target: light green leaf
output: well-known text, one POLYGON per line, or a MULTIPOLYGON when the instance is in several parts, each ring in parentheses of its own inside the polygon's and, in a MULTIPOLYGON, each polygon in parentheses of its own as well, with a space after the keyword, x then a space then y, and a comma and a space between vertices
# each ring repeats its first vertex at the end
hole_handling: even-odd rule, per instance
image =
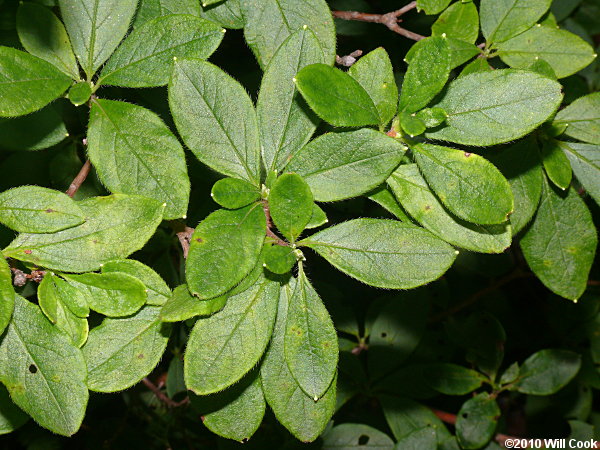
POLYGON ((172 295, 162 308, 160 315, 160 319, 164 322, 180 322, 198 316, 209 316, 223 309, 227 301, 227 294, 207 300, 201 300, 194 296, 190 293, 186 283, 175 288, 172 295))
POLYGON ((157 274, 154 270, 142 263, 136 260, 126 259, 116 260, 105 263, 102 267, 102 273, 117 272, 124 273, 133 276, 143 283, 146 288, 147 296, 147 304, 151 305, 160 306, 164 304, 171 296, 171 290, 161 276, 157 274))
POLYGON ((91 330, 87 342, 82 350, 87 365, 88 375, 87 384, 90 390, 98 392, 114 392, 126 389, 134 385, 151 372, 161 359, 167 344, 170 332, 170 326, 161 322, 159 318, 160 308, 147 306, 134 315, 126 318, 112 319, 108 318, 103 321, 101 325, 91 330))
POLYGON ((64 292, 60 283, 65 283, 53 274, 47 273, 40 284, 37 291, 39 306, 47 317, 54 323, 56 327, 64 331, 71 339, 72 343, 78 347, 83 346, 87 339, 89 328, 87 319, 77 316, 71 309, 71 304, 74 304, 73 300, 64 298, 64 292))
POLYGON ((509 216, 513 235, 517 234, 530 222, 538 207, 542 190, 543 171, 539 163, 537 152, 537 144, 535 139, 525 139, 507 148, 497 151, 491 156, 491 161, 499 168, 510 184, 514 200, 514 212, 509 216))
POLYGON ((519 34, 533 26, 545 13, 549 8, 553 0, 482 0, 480 8, 482 32, 488 42, 501 42, 519 34))
POLYGON ((447 114, 443 109, 435 107, 437 108, 427 108, 423 109, 417 113, 415 117, 423 122, 427 128, 436 127, 443 124, 446 120, 447 114))
POLYGON ((537 277, 551 290, 560 296, 576 301, 586 289, 588 276, 594 257, 597 245, 597 233, 591 215, 584 202, 572 187, 565 193, 556 192, 545 180, 543 187, 540 206, 533 222, 520 241, 521 248, 528 264, 537 277))
POLYGON ((174 59, 192 58, 207 59, 218 47, 224 35, 222 28, 216 23, 191 15, 176 14, 157 18, 146 23, 131 33, 110 58, 101 72, 97 85, 111 85, 129 87, 144 87, 161 86, 168 83, 174 59))
POLYGON ((384 184, 367 194, 366 197, 378 204, 398 219, 404 222, 412 222, 412 219, 407 214, 387 186, 384 184))
POLYGON ((315 113, 324 120, 337 127, 356 127, 379 124, 379 114, 373 100, 361 84, 348 74, 338 69, 325 64, 311 64, 299 71, 294 79, 298 89, 308 104, 315 113))
POLYGON ((209 299, 223 294, 240 282, 252 269, 258 260, 265 237, 266 225, 265 215, 261 205, 255 204, 247 207, 235 210, 219 210, 212 213, 197 226, 192 237, 188 257, 186 263, 186 277, 189 288, 192 294, 202 299, 209 299))
POLYGON ((448 395, 466 395, 479 388, 487 379, 483 374, 459 365, 447 363, 429 364, 424 371, 427 384, 440 393, 448 395))
POLYGON ((29 54, 12 48, 0 46, 0 65, 2 69, 0 76, 0 117, 13 117, 28 114, 41 109, 61 95, 67 89, 71 83, 70 77, 66 75, 51 64, 39 58, 29 54))
POLYGON ((508 182, 496 167, 484 158, 476 154, 441 146, 426 144, 420 144, 414 147, 414 155, 417 163, 425 178, 442 203, 453 213, 464 220, 474 223, 489 225, 502 223, 506 221, 513 210, 514 205, 511 188, 508 182))
POLYGON ((554 70, 551 65, 542 59, 536 59, 528 68, 528 70, 539 73, 551 79, 557 80, 556 74, 554 70))
POLYGON ((429 104, 436 94, 440 92, 447 82, 450 71, 450 48, 446 37, 430 37, 420 42, 418 48, 411 57, 409 66, 403 81, 400 98, 399 110, 409 113, 416 112, 429 104))
POLYGON ((59 0, 60 11, 76 55, 88 78, 91 79, 96 70, 105 62, 114 51, 127 32, 137 7, 138 0, 59 0))
POLYGON ((178 60, 175 65, 169 87, 169 105, 177 128, 185 143, 204 164, 226 175, 246 179, 258 186, 260 176, 260 145, 256 114, 251 100, 243 87, 219 68, 207 62, 199 60, 178 60))
POLYGON ((283 168, 290 157, 306 144, 314 132, 319 121, 317 117, 310 112, 298 94, 293 78, 299 70, 308 65, 324 61, 323 52, 315 35, 308 29, 300 29, 293 34, 282 44, 265 70, 260 89, 256 106, 262 145, 262 153, 266 168, 272 170, 279 170, 283 168))
POLYGON ((560 146, 568 158, 572 167, 574 174, 586 190, 594 199, 600 205, 600 146, 586 144, 566 142, 559 142, 560 146))
POLYGON ((227 0, 220 3, 202 8, 201 12, 201 16, 219 24, 226 28, 235 29, 241 29, 245 26, 245 21, 240 0, 227 0))
POLYGON ((542 148, 540 153, 545 171, 549 179, 557 186, 563 190, 567 189, 571 183, 572 175, 572 169, 568 158, 562 150, 558 141, 548 140, 543 142, 542 148))
POLYGON ((313 211, 313 196, 310 188, 304 179, 299 175, 295 173, 286 173, 277 178, 270 191, 269 198, 269 203, 270 213, 273 220, 278 229, 290 242, 294 242, 304 229, 311 219, 313 211))
POLYGON ((324 396, 316 401, 305 393, 300 387, 290 371, 284 355, 284 344, 288 314, 288 310, 295 288, 295 280, 293 279, 281 289, 277 314, 277 318, 272 340, 267 350, 260 369, 263 390, 266 400, 273 411, 278 421, 284 426, 298 439, 304 442, 314 441, 324 430, 334 412, 336 401, 336 378, 332 382, 324 396))
POLYGON ((391 176, 388 180, 388 184, 401 204, 412 217, 430 231, 444 240, 456 246, 473 251, 487 253, 501 253, 511 245, 511 229, 508 224, 492 225, 480 225, 467 222, 456 217, 446 210, 439 200, 431 191, 415 164, 400 166, 391 176))
POLYGON ((29 420, 29 416, 16 406, 11 399, 7 390, 3 385, 0 385, 0 435, 8 434, 19 428, 29 420))
POLYGON ((86 376, 86 365, 80 350, 72 344, 68 336, 50 323, 37 306, 16 295, 13 318, 0 345, 0 379, 7 388, 13 401, 39 424, 55 433, 67 436, 73 435, 79 428, 83 419, 88 399, 88 391, 85 384, 86 376))
POLYGON ((191 332, 186 350, 184 370, 187 388, 199 395, 206 395, 218 392, 234 384, 256 365, 268 345, 274 325, 279 295, 279 284, 261 277, 252 288, 229 298, 223 310, 207 318, 199 319, 191 332))
POLYGON ((399 114, 400 126, 405 133, 412 137, 418 136, 425 132, 426 128, 424 121, 414 115, 404 111, 399 114))
POLYGON ((465 66, 461 72, 459 77, 479 72, 488 72, 493 70, 486 58, 477 58, 465 66))
POLYGON ((52 64, 67 75, 76 80, 80 78, 78 66, 66 31, 63 24, 51 10, 39 4, 28 2, 20 3, 17 13, 17 29, 21 43, 27 52, 52 64))
POLYGON ((444 10, 449 4, 451 0, 417 0, 417 10, 419 11, 423 10, 427 15, 433 15, 438 14, 444 10))
POLYGON ((298 280, 291 296, 288 309, 284 345, 284 353, 290 372, 302 390, 316 401, 325 395, 335 376, 338 359, 338 352, 337 335, 331 318, 319 296, 306 277, 300 263, 298 280))
POLYGON ((550 395, 558 391, 571 381, 579 371, 581 364, 581 359, 580 355, 570 351, 555 349, 546 349, 537 352, 530 356, 522 365, 520 369, 516 389, 520 392, 532 395, 550 395))
POLYGON ((7 261, 3 258, 0 257, 1 261, 0 262, 0 335, 2 334, 9 323, 11 319, 14 307, 14 298, 15 294, 12 282, 12 273, 7 261))
POLYGON ((192 405, 203 417, 203 425, 217 435, 243 443, 247 442, 257 430, 261 423, 266 409, 266 404, 262 390, 258 371, 253 371, 247 375, 238 383, 224 391, 207 396, 197 397, 192 397, 192 405))
POLYGON ((328 222, 328 219, 325 212, 316 204, 313 204, 312 214, 309 222, 306 226, 306 229, 310 229, 317 228, 323 225, 328 222))
POLYGON ((166 204, 164 215, 165 220, 186 216, 190 187, 184 152, 180 143, 156 114, 142 107, 124 102, 108 100, 95 100, 92 104, 88 134, 88 155, 100 179, 107 188, 116 193, 144 195, 166 204))
POLYGON ((434 106, 443 108, 448 114, 445 127, 426 133, 426 137, 468 145, 487 146, 507 142, 524 136, 543 123, 556 111, 562 100, 561 85, 555 81, 536 73, 509 69, 503 69, 490 72, 475 73, 461 77, 450 83, 440 102, 434 106))
POLYGON ((237 209, 248 205, 260 199, 261 193, 257 187, 246 181, 235 178, 225 178, 217 181, 213 186, 211 192, 211 196, 215 202, 224 207, 230 209, 237 209))
MULTIPOLYGON (((87 304, 88 297, 87 293, 78 289, 61 278, 52 273, 47 273, 44 278, 44 280, 48 279, 47 284, 45 289, 49 295, 56 296, 61 302, 65 304, 70 311, 76 316, 81 318, 85 318, 89 316, 90 310, 88 303, 87 304)), ((42 308, 43 312, 48 316, 50 320, 54 322, 51 312, 44 308, 42 308)))
POLYGON ((87 298, 87 303, 91 309, 101 314, 111 317, 121 317, 130 315, 138 311, 147 302, 147 295, 145 286, 141 281, 134 277, 125 273, 115 272, 108 272, 106 273, 87 273, 79 275, 63 275, 67 282, 83 293, 87 298))
POLYGON ((337 268, 343 272, 365 283, 378 287, 396 289, 410 289, 436 280, 451 266, 456 256, 453 248, 427 231, 412 225, 390 220, 372 219, 354 219, 326 229, 300 242, 302 245, 312 248, 337 268))
POLYGON ((2 137, 0 144, 0 148, 11 150, 39 150, 54 146, 62 141, 69 135, 62 118, 57 108, 52 104, 40 110, 28 115, 10 119, 0 118, 0 134, 2 137))
POLYGON ((306 26, 316 35, 323 50, 326 62, 333 63, 335 55, 336 42, 335 37, 335 29, 329 8, 325 0, 306 0, 300 2, 296 0, 253 0, 240 2, 246 22, 244 29, 244 34, 248 44, 256 56, 259 63, 262 67, 266 67, 281 44, 292 34, 297 30, 306 26))
POLYGON ((349 69, 348 74, 353 78, 361 85, 371 98, 378 111, 380 120, 379 121, 380 125, 386 125, 393 117, 397 110, 398 102, 398 89, 395 81, 393 69, 390 59, 384 48, 380 47, 363 56, 354 64, 349 69))
POLYGON ((441 36, 445 34, 450 37, 474 44, 479 36, 479 16, 477 8, 473 2, 468 2, 456 1, 440 15, 436 21, 432 26, 432 36, 441 36))
POLYGON ((527 68, 538 59, 543 59, 551 66, 558 78, 564 78, 577 72, 590 64, 595 58, 594 49, 582 39, 576 35, 565 30, 539 25, 531 28, 527 31, 497 45, 498 55, 508 65, 515 68, 527 68))
POLYGON ((391 438, 384 433, 367 425, 352 423, 344 423, 334 427, 323 435, 323 443, 321 449, 326 450, 373 449, 380 450, 392 450, 394 447, 394 443, 391 438))
POLYGON ((92 94, 92 86, 87 82, 79 82, 71 87, 68 93, 68 97, 72 104, 76 106, 80 106, 88 102, 92 94))
POLYGON ((41 234, 21 234, 3 251, 4 257, 10 257, 55 270, 70 272, 84 272, 97 270, 104 263, 114 259, 124 258, 143 247, 148 240, 154 233, 162 218, 164 207, 157 201, 143 197, 116 194, 109 196, 91 198, 77 203, 84 213, 87 220, 81 225, 55 233, 41 234))
POLYGON ((167 16, 173 14, 187 14, 199 17, 201 13, 201 10, 199 2, 195 0, 140 0, 139 5, 133 26, 136 29, 148 22, 159 17, 167 16))
POLYGON ((380 132, 369 129, 362 129, 357 131, 334 133, 328 133, 319 137, 308 144, 295 155, 286 168, 287 171, 298 173, 304 178, 310 187, 316 201, 335 201, 353 197, 363 194, 376 187, 386 180, 389 175, 400 162, 406 149, 402 144, 380 132))
POLYGON ((467 400, 462 406, 457 416, 456 427, 456 435, 462 449, 478 449, 484 446, 493 437, 501 412, 494 397, 487 393, 483 392, 467 400))
POLYGON ((296 264, 297 258, 295 251, 292 247, 273 244, 271 245, 267 245, 264 251, 264 263, 266 268, 270 271, 276 274, 284 274, 290 272, 294 265, 296 264))
POLYGON ((590 143, 600 145, 600 92, 587 95, 576 100, 565 108, 558 112, 554 120, 553 125, 560 126, 566 126, 565 135, 590 143))
POLYGON ((481 54, 481 50, 473 44, 457 39, 451 37, 447 37, 448 42, 450 47, 451 59, 451 68, 453 69, 463 64, 468 61, 475 56, 481 54))
POLYGON ((37 186, 23 186, 5 191, 0 194, 0 222, 18 232, 31 233, 51 233, 71 228, 84 223, 86 219, 84 214, 75 201, 62 192, 37 186))

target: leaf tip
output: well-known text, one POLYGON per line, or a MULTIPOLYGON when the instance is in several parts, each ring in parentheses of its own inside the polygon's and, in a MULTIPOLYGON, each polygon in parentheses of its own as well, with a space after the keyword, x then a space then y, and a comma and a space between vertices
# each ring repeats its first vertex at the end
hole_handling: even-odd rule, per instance
POLYGON ((224 28, 222 28, 221 31, 222 33, 226 33, 226 29, 224 28))

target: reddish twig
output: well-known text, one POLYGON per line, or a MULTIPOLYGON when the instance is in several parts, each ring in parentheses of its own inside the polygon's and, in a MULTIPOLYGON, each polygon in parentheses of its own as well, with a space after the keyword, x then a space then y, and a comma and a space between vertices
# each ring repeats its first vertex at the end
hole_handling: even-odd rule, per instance
POLYGON ((189 397, 187 397, 182 400, 178 402, 174 401, 161 391, 161 389, 153 383, 149 378, 146 377, 141 380, 147 388, 151 390, 160 401, 170 408, 174 408, 182 406, 189 403, 189 397))
POLYGON ((383 24, 390 30, 407 38, 417 41, 425 38, 425 36, 412 32, 398 25, 398 23, 402 21, 400 17, 409 11, 416 8, 417 4, 416 0, 397 10, 384 14, 380 14, 364 13, 356 11, 332 11, 332 15, 336 18, 344 20, 358 21, 383 24))
POLYGON ((598 280, 588 280, 587 284, 590 286, 600 286, 600 281, 598 280))
POLYGON ((289 246, 289 244, 272 231, 273 225, 268 204, 265 200, 263 203, 263 208, 266 220, 266 235, 272 239, 276 245, 285 246, 289 246))
POLYGON ((86 161, 75 178, 73 180, 66 192, 67 195, 72 198, 76 193, 86 179, 89 173, 91 168, 91 164, 89 160, 86 161))

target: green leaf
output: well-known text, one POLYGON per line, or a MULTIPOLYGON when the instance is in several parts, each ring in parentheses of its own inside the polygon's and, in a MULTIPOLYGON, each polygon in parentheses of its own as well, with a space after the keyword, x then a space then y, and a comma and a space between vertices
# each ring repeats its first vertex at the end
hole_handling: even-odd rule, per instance
POLYGON ((263 391, 267 402, 273 411, 278 421, 284 426, 298 439, 304 442, 314 441, 324 430, 334 412, 336 403, 336 380, 334 379, 324 396, 316 401, 304 392, 290 372, 284 353, 284 343, 290 302, 296 289, 294 278, 282 288, 277 313, 277 317, 272 339, 264 358, 260 369, 263 391))
POLYGON ((549 8, 553 0, 482 0, 480 8, 482 32, 488 42, 501 42, 519 34, 533 26, 546 12, 549 8))
POLYGON ((425 330, 429 305, 428 300, 421 295, 412 292, 398 294, 388 300, 381 309, 371 327, 369 338, 369 351, 367 355, 369 374, 371 380, 379 378, 393 370, 410 356, 420 342, 425 330))
POLYGON ((0 265, 0 335, 2 334, 8 325, 11 319, 14 307, 14 298, 15 294, 12 282, 12 273, 7 261, 3 258, 1 258, 0 265))
POLYGON ((449 4, 451 0, 417 0, 417 10, 419 11, 423 10, 427 15, 433 15, 438 14, 444 10, 449 4))
POLYGON ((73 344, 79 347, 83 346, 87 339, 89 328, 87 319, 80 317, 73 312, 70 307, 73 302, 69 299, 63 298, 65 292, 62 288, 59 283, 65 283, 54 275, 47 273, 40 284, 37 290, 39 306, 47 317, 60 329, 67 333, 73 344))
POLYGON ((294 242, 304 229, 312 217, 313 207, 313 196, 310 188, 306 182, 300 175, 293 173, 286 173, 277 178, 270 191, 269 198, 269 203, 270 213, 274 222, 278 229, 290 242, 294 242))
POLYGON ((293 267, 296 263, 297 259, 294 249, 290 247, 273 244, 267 246, 264 252, 265 267, 270 271, 276 274, 284 274, 290 272, 293 267))
POLYGON ((530 222, 538 207, 541 195, 543 174, 537 154, 537 144, 535 139, 526 139, 497 152, 491 157, 491 161, 499 168, 510 184, 514 200, 514 211, 510 218, 513 236, 517 234, 530 222))
POLYGON ((29 416, 16 406, 11 399, 7 390, 3 385, 0 385, 0 435, 2 435, 10 433, 24 424, 29 420, 29 416))
POLYGON ((313 207, 310 222, 306 225, 306 229, 310 229, 317 228, 323 225, 328 222, 328 219, 325 212, 316 204, 313 204, 313 207))
POLYGON ((79 82, 71 87, 68 93, 68 97, 72 104, 76 106, 80 106, 88 102, 92 94, 92 88, 89 82, 79 82))
POLYGON ((142 107, 124 102, 108 100, 95 100, 92 104, 88 134, 88 155, 100 179, 107 188, 116 193, 143 195, 166 203, 164 218, 169 219, 184 217, 186 213, 190 189, 184 152, 182 147, 176 138, 156 114, 142 107))
POLYGON ((443 12, 432 26, 432 36, 441 36, 444 34, 450 37, 474 44, 479 36, 479 16, 477 8, 473 2, 467 2, 457 1, 443 12))
POLYGON ((268 170, 279 170, 283 168, 290 157, 306 144, 314 132, 319 121, 317 117, 309 111, 302 99, 298 94, 293 78, 299 70, 308 65, 324 61, 323 52, 319 43, 312 31, 303 28, 292 34, 281 46, 277 51, 267 67, 263 77, 256 106, 262 145, 262 153, 265 165, 268 170))
POLYGON ((407 289, 426 284, 439 278, 452 264, 456 256, 453 248, 427 231, 412 225, 390 220, 374 219, 354 219, 326 229, 302 241, 301 244, 315 250, 337 268, 343 272, 363 282, 376 287, 396 289, 407 289))
POLYGON ((520 369, 518 364, 519 363, 515 362, 508 367, 501 375, 499 383, 503 385, 509 384, 517 380, 519 373, 520 369))
POLYGON ((134 277, 125 273, 115 272, 108 272, 106 273, 87 273, 79 275, 63 275, 67 282, 83 293, 87 299, 87 303, 91 309, 101 314, 112 317, 121 317, 130 315, 138 311, 147 302, 147 295, 145 286, 141 281, 134 277))
POLYGON ((20 3, 17 14, 17 29, 21 43, 27 52, 52 64, 67 75, 76 80, 80 78, 78 66, 66 31, 63 24, 51 10, 39 4, 28 2, 20 3))
POLYGON ((388 183, 399 202, 414 219, 430 231, 444 240, 456 246, 473 251, 487 253, 501 253, 511 245, 511 229, 508 224, 492 225, 478 225, 461 220, 446 210, 439 200, 431 191, 415 164, 401 165, 388 179, 388 183))
POLYGON ((554 120, 553 125, 562 126, 566 126, 565 135, 590 143, 600 145, 600 92, 587 95, 576 100, 565 108, 558 112, 554 120))
POLYGON ((174 59, 192 58, 207 59, 218 47, 224 35, 222 28, 213 22, 191 15, 176 14, 157 18, 146 23, 132 32, 107 62, 100 75, 97 85, 111 85, 129 87, 144 87, 161 86, 168 83, 174 59))
POLYGON ((61 95, 71 84, 71 79, 51 64, 39 58, 29 54, 12 48, 0 46, 0 65, 2 69, 0 76, 0 117, 13 117, 28 114, 41 109, 61 95))
POLYGON ((380 399, 386 420, 395 438, 399 441, 410 435, 412 433, 425 427, 432 429, 436 435, 436 439, 438 443, 450 437, 450 434, 443 424, 429 408, 411 400, 406 398, 396 397, 380 396, 380 399))
POLYGON ((225 175, 245 179, 258 186, 260 175, 260 145, 256 114, 251 100, 243 87, 219 68, 207 62, 199 60, 178 60, 175 65, 169 85, 169 103, 172 115, 178 130, 185 143, 203 163, 225 175))
POLYGON ((244 29, 244 35, 248 44, 256 56, 259 63, 262 67, 266 67, 281 44, 292 34, 297 30, 306 26, 316 35, 323 50, 326 62, 334 63, 336 42, 335 37, 335 29, 328 5, 324 0, 306 0, 300 2, 296 0, 257 0, 252 2, 240 2, 246 22, 244 29))
POLYGON ((324 120, 337 127, 359 127, 369 125, 376 125, 380 123, 379 113, 371 97, 359 82, 343 71, 325 64, 311 64, 299 71, 294 79, 298 89, 308 104, 315 113, 324 120))
POLYGON ((435 96, 440 92, 447 82, 450 71, 450 48, 446 37, 430 37, 422 41, 417 49, 411 57, 409 66, 402 85, 399 106, 399 110, 410 113, 415 112, 428 105, 435 96))
POLYGON ((514 205, 511 188, 508 182, 496 167, 484 158, 476 154, 446 147, 428 144, 420 144, 414 147, 414 155, 417 163, 425 178, 442 203, 453 213, 464 220, 475 223, 487 225, 497 224, 505 222, 513 210, 514 205))
POLYGON ((209 316, 223 309, 227 301, 227 294, 207 300, 200 300, 189 292, 187 285, 183 284, 175 288, 172 295, 162 308, 160 315, 160 319, 164 322, 180 322, 198 316, 209 316))
POLYGON ((58 0, 62 17, 78 60, 89 79, 114 51, 127 32, 137 7, 138 0, 58 0))
POLYGON ((516 383, 516 388, 519 392, 532 395, 550 395, 555 393, 561 389, 571 381, 578 374, 581 364, 581 359, 580 355, 570 351, 555 349, 546 349, 537 352, 530 356, 521 366, 518 379, 516 383))
POLYGON ((402 144, 380 132, 369 129, 362 129, 357 131, 324 134, 311 142, 298 152, 294 156, 286 168, 287 171, 296 172, 304 178, 310 187, 316 201, 320 202, 341 200, 361 195, 378 186, 383 182, 400 162, 406 149, 402 144))
POLYGON ((290 303, 287 312, 287 319, 285 331, 284 350, 285 356, 290 372, 302 390, 316 401, 325 395, 335 376, 338 359, 338 348, 337 335, 331 318, 319 296, 306 277, 300 264, 298 279, 290 299, 290 303))
POLYGON ((378 204, 401 221, 410 223, 412 221, 387 186, 388 185, 383 185, 368 193, 367 198, 368 198, 378 204))
POLYGON ((551 79, 557 80, 556 74, 554 70, 551 65, 542 59, 536 59, 528 68, 528 70, 539 73, 551 79))
POLYGON ((261 424, 266 408, 266 404, 262 390, 258 371, 253 371, 240 382, 224 391, 207 396, 199 397, 192 397, 192 406, 201 413, 203 418, 203 425, 217 435, 243 443, 249 440, 261 424))
POLYGON ((118 272, 130 275, 141 281, 145 286, 147 294, 147 304, 158 306, 164 305, 166 301, 170 298, 172 294, 170 289, 164 280, 154 270, 142 263, 136 260, 126 259, 116 260, 105 263, 102 267, 102 273, 107 273, 118 272))
POLYGON ((467 145, 488 146, 515 140, 527 134, 547 120, 556 111, 562 100, 561 87, 559 83, 539 74, 518 70, 504 69, 490 72, 474 73, 457 79, 450 83, 440 102, 434 106, 443 108, 448 114, 445 127, 426 133, 428 138, 448 141, 467 145))
POLYGON ((199 17, 201 13, 201 8, 199 2, 195 0, 140 0, 139 5, 133 26, 136 29, 148 22, 157 18, 174 14, 187 14, 199 17))
POLYGON ((3 251, 4 257, 10 257, 55 270, 70 272, 84 272, 97 270, 104 263, 114 259, 124 258, 143 247, 148 240, 154 233, 162 218, 164 207, 157 201, 139 196, 115 194, 110 196, 90 198, 76 203, 82 210, 87 220, 81 225, 55 233, 41 234, 21 234, 3 251))
POLYGON ((228 0, 217 4, 202 8, 200 15, 203 17, 219 24, 226 28, 235 29, 241 29, 245 26, 245 21, 240 0, 228 0))
POLYGON ((10 119, 0 118, 0 135, 2 135, 2 140, 0 143, 0 148, 11 150, 39 150, 54 146, 62 141, 69 136, 61 115, 55 106, 52 104, 40 110, 28 115, 10 119))
POLYGON ((575 175, 585 189, 595 200, 600 205, 600 146, 587 144, 560 142, 558 143, 566 155, 569 160, 575 175))
POLYGON ((260 199, 261 194, 257 187, 246 181, 235 178, 225 178, 217 181, 213 186, 211 192, 211 196, 215 202, 224 207, 230 209, 237 209, 248 205, 260 199))
POLYGON ((456 434, 461 447, 467 449, 478 449, 484 446, 493 437, 501 411, 496 402, 495 398, 484 392, 479 394, 474 397, 467 400, 462 406, 457 416, 456 427, 456 434))
POLYGON ((481 72, 488 72, 493 70, 486 58, 477 58, 468 64, 464 67, 459 76, 460 77, 474 73, 481 72))
POLYGON ((252 269, 258 260, 265 237, 266 219, 261 205, 256 204, 235 210, 219 210, 212 213, 197 226, 192 237, 186 264, 186 277, 189 288, 192 294, 202 299, 206 299, 222 295, 241 281, 252 269))
POLYGON ((367 425, 352 423, 343 423, 332 428, 323 435, 323 443, 321 448, 324 450, 363 449, 392 450, 394 447, 394 443, 391 438, 384 433, 367 425))
POLYGON ((166 348, 170 332, 170 326, 161 322, 159 318, 160 308, 147 306, 134 315, 124 318, 114 319, 106 318, 101 325, 91 330, 87 342, 82 350, 87 365, 88 375, 87 384, 90 390, 98 392, 114 392, 126 389, 136 384, 153 370, 160 360, 166 348))
POLYGON ((426 128, 426 124, 419 118, 417 118, 415 113, 411 114, 405 111, 404 111, 399 114, 400 125, 404 132, 410 136, 410 137, 414 137, 420 135, 425 132, 426 128))
POLYGON ((88 399, 88 391, 85 384, 86 374, 86 365, 80 350, 72 344, 68 336, 50 323, 44 316, 39 307, 16 295, 13 318, 0 345, 0 379, 8 390, 13 401, 39 424, 55 433, 66 436, 73 435, 79 428, 83 419, 88 399))
MULTIPOLYGON (((80 318, 85 318, 89 316, 90 310, 89 306, 87 302, 88 296, 86 292, 83 292, 56 275, 52 273, 47 273, 44 278, 45 282, 44 290, 47 295, 55 296, 57 300, 65 304, 70 311, 76 316, 80 318)), ((42 307, 43 311, 52 322, 56 322, 55 317, 52 312, 54 307, 50 309, 42 307)), ((40 304, 45 302, 40 298, 40 304)))
POLYGON ((186 387, 199 395, 206 395, 221 391, 239 380, 256 365, 268 345, 274 325, 279 295, 279 284, 261 277, 253 287, 229 298, 223 310, 207 318, 199 319, 191 332, 185 354, 185 370, 186 387))
POLYGON ((508 65, 515 68, 527 68, 538 59, 543 59, 551 66, 558 78, 564 78, 577 72, 592 63, 595 58, 594 49, 582 39, 576 35, 565 30, 539 25, 531 28, 527 31, 497 45, 498 55, 508 65))
POLYGON ((594 257, 597 245, 597 233, 591 215, 584 202, 571 186, 566 193, 559 193, 545 181, 543 187, 540 206, 533 222, 520 241, 521 248, 529 266, 535 274, 547 287, 558 295, 576 301, 586 289, 588 276, 594 257))
MULTIPOLYGON (((410 433, 405 436, 396 443, 395 449, 400 450, 418 450, 427 448, 428 449, 438 448, 438 445, 436 437, 436 431, 429 426, 425 426, 410 433)), ((440 446, 439 448, 444 448, 440 446)))
POLYGON ((19 232, 32 233, 51 233, 71 228, 84 223, 86 219, 83 212, 73 200, 64 193, 50 189, 37 186, 23 186, 5 191, 0 194, 0 222, 9 227, 19 232))
POLYGON ((446 363, 429 364, 424 372, 426 375, 426 381, 432 388, 441 393, 447 395, 466 395, 479 388, 485 382, 487 378, 478 372, 459 365, 446 363))
POLYGON ((436 127, 443 124, 446 120, 447 114, 443 109, 435 107, 437 108, 426 108, 418 112, 415 117, 423 122, 427 128, 436 127))
POLYGON ((545 171, 551 181, 557 186, 563 190, 567 189, 571 183, 572 175, 572 169, 568 158, 562 150, 558 141, 548 140, 543 142, 541 153, 542 160, 545 171))
POLYGON ((379 115, 379 122, 382 126, 387 124, 393 117, 397 110, 398 102, 398 89, 395 81, 393 69, 390 59, 384 48, 380 47, 363 56, 354 64, 348 69, 348 74, 358 82, 368 94, 376 107, 379 115))

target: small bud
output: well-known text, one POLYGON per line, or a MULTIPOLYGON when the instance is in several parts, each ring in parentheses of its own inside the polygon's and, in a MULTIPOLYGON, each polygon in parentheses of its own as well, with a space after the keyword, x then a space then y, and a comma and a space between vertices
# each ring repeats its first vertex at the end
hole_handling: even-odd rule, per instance
POLYGON ((442 38, 446 38, 447 37, 446 33, 442 33, 441 37, 442 35, 442 38))
POLYGON ((165 203, 162 204, 163 207, 166 207, 167 205, 166 201, 165 203))
POLYGON ((304 24, 303 27, 303 28, 305 31, 308 27, 308 25, 304 24))
POLYGON ((183 215, 182 218, 183 219, 187 219, 187 215, 183 215))
POLYGON ((458 255, 459 253, 458 249, 457 251, 456 249, 455 254, 458 255))
POLYGON ((292 80, 295 84, 296 82, 297 81, 295 77, 293 77, 292 80))
POLYGON ((316 402, 318 401, 318 397, 316 396, 312 398, 314 399, 313 400, 316 402))
POLYGON ((173 58, 174 61, 177 61, 177 57, 175 55, 173 58))
POLYGON ((226 29, 224 28, 222 29, 221 30, 222 33, 226 33, 226 29))
POLYGON ((535 25, 537 26, 535 27, 539 27, 543 26, 539 23, 535 25))

